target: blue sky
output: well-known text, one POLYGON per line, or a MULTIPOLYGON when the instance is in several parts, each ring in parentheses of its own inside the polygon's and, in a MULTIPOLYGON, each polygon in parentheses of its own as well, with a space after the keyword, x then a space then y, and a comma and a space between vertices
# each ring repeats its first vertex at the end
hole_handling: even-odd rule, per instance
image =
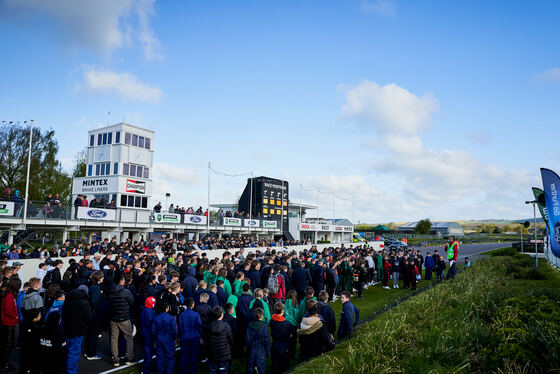
MULTIPOLYGON (((560 1, 533 2, 349 0, 333 1, 229 2, 207 1, 102 0, 0 0, 0 41, 4 53, 0 63, 0 111, 3 121, 34 118, 37 126, 56 129, 62 163, 70 169, 74 155, 86 145, 86 130, 123 120, 155 130, 155 200, 167 192, 181 205, 206 205, 207 162, 211 161, 216 169, 232 173, 252 170, 254 174, 283 178, 291 183, 291 200, 315 203, 317 194, 300 190, 317 188, 345 199, 354 197, 354 218, 363 222, 406 221, 428 217, 438 219, 522 218, 533 213, 522 202, 531 197, 530 187, 540 184, 538 167, 559 169, 560 101, 560 1)), ((213 176, 212 202, 232 202, 241 192, 244 180, 213 176)), ((321 193, 319 215, 332 216, 332 196, 321 193)), ((336 198, 336 216, 352 216, 351 202, 336 198)))

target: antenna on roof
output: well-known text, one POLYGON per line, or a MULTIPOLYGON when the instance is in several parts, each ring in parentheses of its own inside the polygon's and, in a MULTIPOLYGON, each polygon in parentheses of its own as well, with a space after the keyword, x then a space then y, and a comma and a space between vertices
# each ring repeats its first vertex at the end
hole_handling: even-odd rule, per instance
POLYGON ((107 125, 110 125, 110 115, 111 117, 110 108, 107 113, 107 125))

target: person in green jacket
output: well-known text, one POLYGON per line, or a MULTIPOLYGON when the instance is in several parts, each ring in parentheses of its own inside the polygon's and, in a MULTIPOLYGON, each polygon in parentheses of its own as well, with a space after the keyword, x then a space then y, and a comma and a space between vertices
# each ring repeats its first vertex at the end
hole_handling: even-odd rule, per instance
POLYGON ((218 273, 218 275, 216 279, 216 283, 219 279, 224 281, 224 290, 228 296, 233 295, 231 283, 229 281, 226 277, 227 276, 227 272, 226 268, 221 268, 218 273))
POLYGON ((263 290, 258 288, 254 290, 254 295, 255 299, 252 300, 249 306, 249 310, 253 310, 253 306, 255 305, 255 308, 259 307, 263 309, 264 315, 264 321, 268 324, 269 324, 271 317, 270 309, 269 308, 268 303, 263 300, 264 294, 263 290), (256 306, 255 303, 257 304, 256 306))
POLYGON ((233 310, 232 316, 235 318, 236 318, 236 312, 235 308, 236 308, 238 302, 238 298, 237 296, 233 294, 228 297, 227 302, 228 303, 232 304, 234 309, 233 310))
POLYGON ((204 270, 202 271, 203 279, 208 285, 213 284, 212 280, 213 276, 211 270, 210 265, 202 265, 204 266, 204 270))
POLYGON ((233 294, 238 297, 240 297, 243 292, 243 285, 247 283, 245 280, 244 273, 241 271, 237 273, 236 279, 233 283, 233 294))
POLYGON ((299 320, 298 322, 299 314, 299 307, 297 301, 297 292, 294 290, 290 290, 287 295, 285 303, 285 307, 284 316, 289 323, 299 329, 299 320))
POLYGON ((379 282, 383 281, 384 272, 383 267, 383 257, 381 254, 381 252, 380 252, 375 255, 376 259, 377 277, 379 282))
POLYGON ((302 299, 300 304, 299 306, 298 323, 300 323, 304 317, 307 310, 307 302, 311 300, 313 300, 317 301, 317 299, 314 295, 314 291, 313 287, 307 287, 306 292, 306 296, 302 299))

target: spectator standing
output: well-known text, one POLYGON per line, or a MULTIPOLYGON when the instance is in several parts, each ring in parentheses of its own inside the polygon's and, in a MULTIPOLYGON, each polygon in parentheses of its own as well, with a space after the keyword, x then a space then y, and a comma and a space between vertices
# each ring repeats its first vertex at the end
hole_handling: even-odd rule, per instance
POLYGON ((290 366, 290 359, 295 352, 292 351, 292 347, 295 347, 296 327, 286 320, 284 316, 285 306, 281 303, 276 303, 274 306, 274 314, 272 315, 270 325, 272 341, 271 354, 271 368, 273 374, 278 374, 286 372, 290 366))
POLYGON ((230 327, 227 323, 223 321, 223 307, 217 306, 212 311, 214 319, 208 324, 208 328, 204 330, 205 341, 207 345, 208 353, 208 358, 209 374, 228 374, 230 371, 232 355, 231 355, 234 338, 230 327))
POLYGON ((92 318, 92 313, 89 301, 87 286, 83 285, 68 293, 68 298, 65 302, 62 309, 62 318, 64 321, 64 330, 66 337, 66 343, 68 352, 66 362, 66 369, 67 373, 78 373, 78 361, 81 355, 82 345, 89 324, 92 318))
POLYGON ((254 308, 254 321, 250 322, 249 326, 247 330, 245 339, 247 348, 247 370, 248 374, 259 373, 257 374, 266 373, 266 358, 270 356, 270 337, 267 322, 263 320, 263 309, 259 308, 254 308))
POLYGON ((0 316, 1 324, 1 334, 2 338, 0 341, 0 370, 6 371, 10 371, 16 368, 9 363, 9 357, 15 341, 15 327, 19 324, 20 320, 16 299, 22 282, 17 278, 13 278, 8 281, 6 289, 2 291, 1 312, 0 316))
POLYGON ((152 328, 153 326, 153 322, 156 316, 156 313, 154 307, 156 303, 155 297, 151 296, 145 299, 145 307, 142 311, 140 316, 141 326, 142 339, 144 351, 144 361, 142 371, 143 374, 147 374, 151 373, 152 369, 152 360, 154 352, 154 336, 152 328))
POLYGON ((172 374, 175 360, 175 341, 177 337, 177 331, 175 319, 169 314, 169 305, 165 302, 161 302, 156 305, 156 307, 160 313, 155 317, 153 324, 152 333, 155 338, 156 354, 156 366, 159 374, 172 374))
POLYGON ((134 302, 134 297, 128 289, 124 288, 125 280, 118 272, 114 278, 114 282, 110 287, 108 298, 109 310, 109 316, 111 332, 111 348, 113 364, 117 368, 120 364, 118 350, 118 342, 119 334, 122 333, 126 341, 127 360, 126 364, 133 363, 133 342, 131 316, 130 312, 134 302))
POLYGON ((351 295, 348 291, 344 291, 341 296, 341 301, 343 306, 341 314, 340 319, 338 334, 338 339, 342 339, 351 336, 352 328, 359 322, 360 318, 360 313, 359 309, 352 304, 350 300, 351 295))
POLYGON ((198 361, 200 353, 200 341, 202 334, 202 321, 199 314, 193 310, 195 304, 193 299, 189 297, 186 300, 186 305, 187 309, 179 315, 178 324, 179 335, 181 347, 181 373, 186 374, 193 374, 197 372, 198 368, 198 361))

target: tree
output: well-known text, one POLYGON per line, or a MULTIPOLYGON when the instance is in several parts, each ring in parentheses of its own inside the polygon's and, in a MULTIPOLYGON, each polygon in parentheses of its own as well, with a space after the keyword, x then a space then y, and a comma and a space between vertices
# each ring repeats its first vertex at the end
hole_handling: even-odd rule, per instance
POLYGON ((420 220, 417 224, 414 230, 415 233, 419 234, 423 234, 425 235, 429 234, 431 230, 432 224, 429 218, 425 218, 427 219, 420 220))
POLYGON ((74 177, 85 177, 86 175, 87 159, 87 149, 83 149, 82 151, 78 152, 75 156, 74 165, 72 173, 73 178, 74 177))
MULTIPOLYGON (((56 157, 59 148, 52 129, 44 131, 34 127, 31 151, 31 157, 29 191, 29 198, 33 200, 43 200, 48 193, 60 194, 62 198, 69 201, 71 192, 71 177, 63 169, 56 157)), ((29 143, 29 127, 23 127, 18 123, 0 127, 0 171, 0 187, 3 191, 7 188, 14 190, 20 190, 23 196, 25 190, 29 143)))

